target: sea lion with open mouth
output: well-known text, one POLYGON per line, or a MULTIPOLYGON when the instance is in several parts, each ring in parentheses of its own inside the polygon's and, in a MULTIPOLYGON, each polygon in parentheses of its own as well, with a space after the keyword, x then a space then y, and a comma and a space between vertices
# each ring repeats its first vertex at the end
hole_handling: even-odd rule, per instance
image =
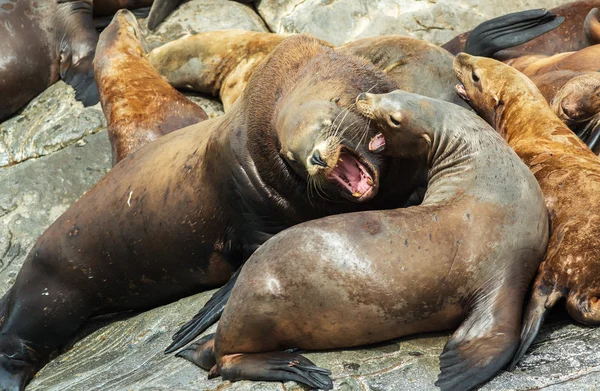
POLYGON ((210 372, 209 377, 221 375, 224 380, 296 381, 314 388, 332 389, 331 373, 289 349, 324 350, 369 344, 416 333, 457 328, 440 357, 441 375, 436 383, 443 391, 466 391, 488 380, 512 358, 518 346, 522 311, 527 290, 544 255, 548 238, 548 217, 540 187, 531 173, 499 135, 474 113, 449 103, 402 91, 382 95, 362 94, 356 99, 359 110, 378 125, 382 132, 371 141, 370 148, 395 157, 420 159, 429 167, 428 189, 421 205, 396 210, 360 212, 327 217, 292 227, 275 236, 258 249, 243 267, 216 331, 178 354, 210 372))
POLYGON ((356 95, 365 90, 387 92, 395 88, 392 81, 366 61, 339 54, 307 36, 294 36, 281 43, 254 73, 244 94, 226 114, 164 135, 126 157, 50 226, 31 249, 12 287, 0 301, 0 389, 21 390, 52 353, 73 338, 74 334, 94 316, 122 311, 145 310, 225 283, 246 259, 267 239, 289 226, 327 215, 372 208, 401 207, 426 174, 420 162, 408 159, 397 161, 370 154, 364 141, 371 128, 369 121, 357 114, 354 104, 356 95))
POLYGON ((103 110, 107 119, 109 137, 111 141, 113 165, 148 143, 163 135, 207 119, 205 111, 171 86, 152 66, 147 59, 143 40, 137 20, 133 14, 126 10, 120 10, 115 15, 110 25, 101 33, 96 51, 97 55, 94 61, 95 76, 103 110))
POLYGON ((592 325, 600 324, 600 309, 598 299, 600 295, 600 218, 595 212, 600 200, 600 160, 555 114, 531 80, 515 69, 493 59, 460 54, 455 59, 455 71, 461 83, 457 87, 457 92, 504 137, 534 174, 543 191, 552 222, 552 230, 547 253, 537 275, 525 313, 520 348, 516 355, 514 364, 521 358, 536 336, 545 314, 560 298, 566 298, 566 306, 570 315, 580 322, 592 325))

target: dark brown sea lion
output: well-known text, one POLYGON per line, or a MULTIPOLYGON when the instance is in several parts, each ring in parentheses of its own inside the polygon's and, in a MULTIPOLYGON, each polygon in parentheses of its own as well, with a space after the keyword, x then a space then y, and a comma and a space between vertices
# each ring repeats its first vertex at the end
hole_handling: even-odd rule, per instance
MULTIPOLYGON (((559 26, 528 42, 508 49, 494 52, 493 57, 500 60, 504 60, 534 53, 536 54, 551 55, 563 52, 579 50, 588 46, 600 43, 600 24, 597 13, 590 13, 593 8, 600 7, 600 0, 583 0, 566 4, 550 10, 550 13, 560 17, 564 17, 564 21, 559 26)), ((551 27, 555 21, 547 21, 542 25, 536 28, 536 18, 533 11, 541 12, 538 10, 533 10, 511 14, 481 24, 480 31, 473 30, 479 35, 475 39, 471 38, 471 50, 476 49, 477 54, 491 56, 491 53, 483 53, 480 48, 487 46, 494 48, 510 47, 510 40, 519 41, 519 34, 543 31, 544 27, 551 27)), ((465 32, 441 46, 453 54, 465 51, 465 46, 471 32, 465 32)), ((537 20, 543 21, 548 16, 539 14, 537 20)))
POLYGON ((92 21, 92 0, 52 1, 18 0, 20 1, 6 1, 0 4, 0 77, 0 121, 4 120, 21 108, 29 101, 60 78, 75 89, 75 97, 86 105, 98 103, 98 93, 95 85, 92 63, 98 36, 92 21))
POLYGON ((536 55, 528 55, 516 58, 506 61, 506 64, 510 65, 523 73, 530 78, 549 72, 560 70, 569 70, 579 72, 597 72, 600 68, 600 44, 587 47, 575 52, 567 52, 556 54, 552 56, 536 55))
POLYGON ((414 160, 393 161, 370 153, 363 141, 370 123, 354 111, 356 94, 369 89, 385 92, 396 88, 392 81, 365 60, 339 54, 307 36, 294 36, 281 43, 254 73, 244 94, 226 114, 162 136, 125 158, 46 230, 31 250, 13 285, 0 302, 0 389, 21 390, 52 352, 59 348, 93 316, 125 310, 144 310, 225 283, 254 250, 273 235, 292 225, 327 215, 373 208, 400 207, 424 176, 420 163, 414 160))
POLYGON ((163 135, 209 118, 202 108, 190 101, 163 79, 148 61, 143 44, 143 39, 135 16, 126 9, 117 12, 111 23, 101 34, 96 51, 97 55, 94 61, 95 76, 103 109, 108 123, 109 137, 111 141, 113 165, 148 143, 163 135))
POLYGON ((600 219, 595 211, 600 201, 600 161, 581 140, 576 137, 553 112, 535 86, 527 77, 513 68, 492 59, 459 54, 455 61, 455 70, 461 83, 456 90, 503 136, 533 172, 541 186, 552 221, 552 231, 546 256, 540 267, 525 314, 520 347, 514 362, 522 356, 535 337, 546 313, 559 299, 566 298, 567 310, 574 319, 587 324, 600 324, 600 309, 598 299, 600 292, 600 219))
MULTIPOLYGON (((243 91, 252 73, 260 63, 286 36, 277 34, 234 30, 223 30, 198 34, 182 38, 155 49, 148 56, 153 66, 176 88, 187 88, 202 92, 220 96, 226 112, 243 91)), ((381 36, 361 39, 335 48, 337 52, 347 55, 357 56, 368 60, 394 80, 399 87, 406 91, 413 92, 467 106, 454 92, 453 88, 456 81, 452 69, 453 56, 437 46, 415 38, 400 36, 381 36)))
POLYGON ((422 332, 458 328, 448 342, 440 358, 441 373, 436 384, 443 390, 468 390, 488 380, 512 358, 518 346, 522 311, 527 289, 544 254, 548 238, 548 218, 541 191, 533 175, 504 141, 476 114, 449 103, 401 91, 383 95, 360 94, 357 104, 360 110, 377 123, 383 132, 371 140, 371 148, 398 157, 413 157, 426 162, 429 168, 429 186, 422 204, 404 209, 362 212, 327 217, 295 226, 278 234, 260 247, 243 267, 215 334, 203 338, 179 355, 228 380, 296 381, 315 388, 329 389, 333 387, 328 371, 317 367, 301 355, 283 351, 292 348, 319 350, 363 345, 422 332))

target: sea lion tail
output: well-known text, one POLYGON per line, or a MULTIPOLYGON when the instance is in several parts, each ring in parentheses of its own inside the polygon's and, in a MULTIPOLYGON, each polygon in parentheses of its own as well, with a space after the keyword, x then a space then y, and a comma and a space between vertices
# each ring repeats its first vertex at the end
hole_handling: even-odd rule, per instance
POLYGON ((180 3, 180 0, 154 0, 150 10, 149 16, 147 20, 147 25, 150 30, 154 30, 180 3))
POLYGON ((230 279, 227 283, 216 292, 213 295, 200 311, 188 322, 177 331, 173 336, 173 342, 165 349, 165 354, 171 353, 184 346, 202 333, 219 320, 230 296, 232 290, 239 275, 239 269, 230 279))
POLYGON ((525 43, 556 28, 564 21, 564 17, 558 17, 554 14, 544 9, 534 9, 509 14, 492 19, 482 23, 471 32, 465 43, 465 52, 469 54, 478 56, 491 57, 499 51, 525 43))
POLYGON ((520 342, 519 347, 508 368, 509 370, 513 370, 518 362, 524 355, 534 340, 538 333, 545 317, 549 309, 553 307, 556 302, 562 297, 562 293, 558 290, 554 290, 549 293, 542 283, 536 281, 532 293, 531 297, 527 305, 523 319, 520 342))

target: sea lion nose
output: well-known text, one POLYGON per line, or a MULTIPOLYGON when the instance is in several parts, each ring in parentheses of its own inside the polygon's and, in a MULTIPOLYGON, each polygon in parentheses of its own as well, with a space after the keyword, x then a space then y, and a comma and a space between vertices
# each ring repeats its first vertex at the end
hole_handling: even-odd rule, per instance
POLYGON ((319 150, 315 150, 313 154, 310 159, 310 163, 314 165, 318 165, 324 167, 328 167, 328 166, 326 162, 322 160, 319 150))
POLYGON ((356 102, 361 101, 368 99, 367 98, 366 92, 365 94, 364 92, 359 94, 356 100, 358 101, 356 102))

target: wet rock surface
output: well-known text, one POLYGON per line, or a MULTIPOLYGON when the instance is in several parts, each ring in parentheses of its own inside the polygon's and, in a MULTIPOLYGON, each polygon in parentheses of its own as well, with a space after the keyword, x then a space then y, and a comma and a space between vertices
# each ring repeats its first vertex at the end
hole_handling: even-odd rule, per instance
POLYGON ((408 35, 438 44, 443 44, 462 32, 470 30, 480 23, 491 18, 519 10, 534 8, 551 8, 567 2, 559 0, 517 0, 495 1, 462 0, 277 0, 261 0, 256 3, 258 11, 269 27, 271 31, 279 33, 308 33, 336 45, 342 44, 358 38, 381 35, 408 35))
MULTIPOLYGON (((35 99, 15 117, 0 124, 0 295, 9 288, 29 250, 41 233, 77 199, 110 170, 110 147, 100 106, 85 108, 73 99, 73 89, 59 81, 35 99)), ((260 31, 307 32, 337 44, 368 35, 407 33, 440 44, 488 18, 519 9, 544 6, 548 8, 565 2, 557 0, 543 0, 481 2, 473 0, 385 0, 376 2, 368 0, 261 0, 250 6, 227 0, 193 0, 184 3, 154 32, 146 32, 148 44, 152 48, 187 34, 211 30, 236 28, 260 31)), ((224 382, 219 378, 207 381, 206 373, 185 360, 162 353, 174 332, 200 309, 213 292, 206 292, 110 324, 90 334, 43 368, 26 390, 33 391, 105 391, 288 390, 306 390, 294 383, 224 382)), ((450 333, 440 333, 405 338, 365 348, 305 354, 315 363, 332 371, 336 390, 350 391, 435 390, 434 382, 439 372, 439 355, 450 333)), ((481 389, 486 391, 513 390, 595 390, 600 381, 600 329, 582 327, 559 312, 553 315, 530 350, 515 371, 502 373, 481 389)), ((185 93, 212 117, 222 114, 221 103, 198 94, 185 93)))

